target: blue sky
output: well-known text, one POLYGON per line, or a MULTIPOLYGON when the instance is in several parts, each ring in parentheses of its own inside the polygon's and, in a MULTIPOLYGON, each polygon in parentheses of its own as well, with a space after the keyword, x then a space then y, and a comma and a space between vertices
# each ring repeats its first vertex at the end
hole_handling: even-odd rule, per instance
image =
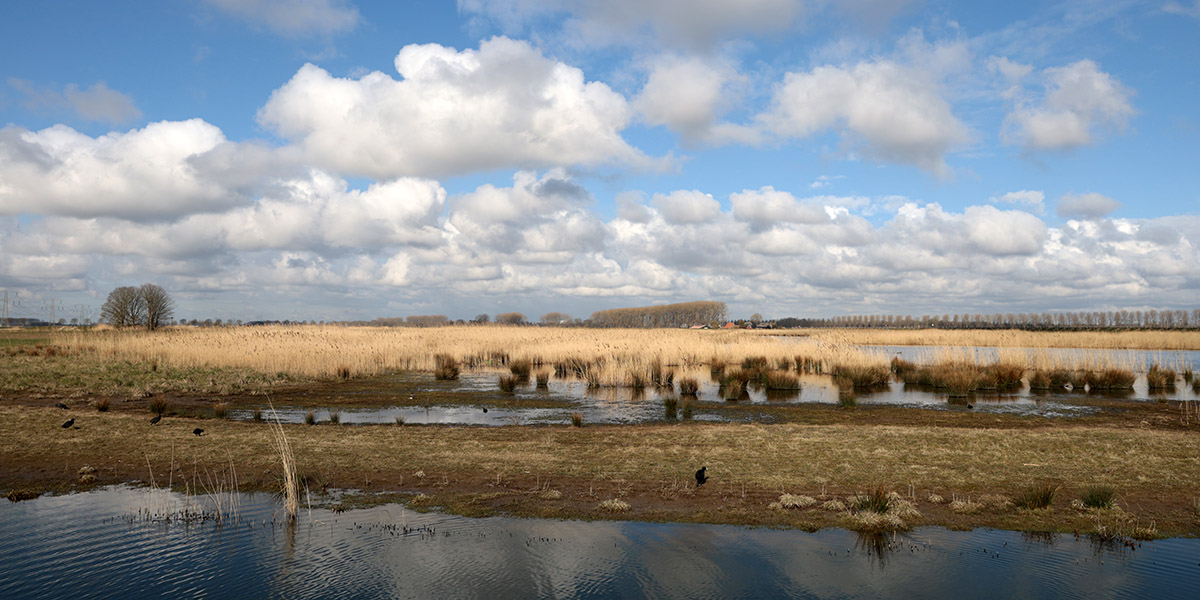
POLYGON ((186 318, 354 319, 425 314, 470 318, 479 313, 561 311, 581 318, 598 309, 700 299, 725 300, 734 315, 925 314, 1193 307, 1200 282, 1200 108, 1200 4, 1194 0, 970 3, 926 0, 691 0, 376 2, 341 0, 167 0, 160 2, 6 3, 0 13, 0 287, 9 292, 14 316, 48 316, 49 301, 93 315, 113 287, 154 281, 172 292, 186 318))

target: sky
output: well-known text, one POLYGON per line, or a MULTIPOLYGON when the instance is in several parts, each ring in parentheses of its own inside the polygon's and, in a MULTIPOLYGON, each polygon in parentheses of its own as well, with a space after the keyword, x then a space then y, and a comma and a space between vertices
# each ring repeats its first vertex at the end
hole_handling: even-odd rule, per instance
POLYGON ((1197 307, 1200 272, 1200 0, 955 2, 946 0, 482 0, 390 2, 343 0, 68 1, 4 3, 0 10, 0 279, 12 317, 93 318, 114 287, 155 282, 174 296, 178 318, 345 320, 433 314, 469 319, 481 313, 524 312, 531 320, 553 310, 584 319, 595 310, 694 300, 723 300, 731 317, 1026 312, 1197 307))

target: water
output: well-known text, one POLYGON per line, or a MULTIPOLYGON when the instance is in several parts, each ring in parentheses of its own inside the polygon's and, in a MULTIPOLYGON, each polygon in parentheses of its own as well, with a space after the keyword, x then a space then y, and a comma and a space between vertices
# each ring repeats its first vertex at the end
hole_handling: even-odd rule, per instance
MULTIPOLYGON (((895 536, 864 536, 835 528, 814 533, 712 525, 496 518, 474 519, 432 513, 420 515, 395 504, 334 514, 327 510, 302 511, 296 526, 287 526, 267 494, 239 494, 240 517, 221 526, 209 521, 193 525, 155 523, 131 517, 141 508, 163 502, 163 494, 118 487, 80 494, 0 504, 0 598, 330 598, 686 597, 691 598, 812 597, 866 598, 959 597, 1000 598, 1192 598, 1200 582, 1200 539, 1168 539, 1145 543, 1136 550, 1068 535, 1034 535, 994 530, 954 531, 926 527, 895 536)), ((181 507, 187 500, 172 494, 168 500, 181 507)))

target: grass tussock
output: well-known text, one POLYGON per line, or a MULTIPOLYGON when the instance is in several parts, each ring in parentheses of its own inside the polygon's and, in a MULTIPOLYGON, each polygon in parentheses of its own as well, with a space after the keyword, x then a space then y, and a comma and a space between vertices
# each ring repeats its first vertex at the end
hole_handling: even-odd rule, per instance
POLYGON ((523 358, 510 361, 509 366, 510 373, 520 382, 527 382, 530 378, 532 370, 532 362, 528 359, 523 358))
POLYGON ((694 397, 698 396, 699 390, 699 384, 695 377, 684 377, 679 379, 679 392, 681 396, 689 396, 694 397))
POLYGON ((1175 387, 1176 373, 1174 370, 1160 367, 1156 364, 1151 366, 1147 373, 1147 380, 1148 386, 1152 389, 1168 389, 1175 387))
POLYGON ((304 423, 308 425, 315 425, 316 421, 315 412, 311 410, 306 412, 304 423))
POLYGON ((550 378, 550 370, 542 369, 535 374, 536 383, 536 387, 540 389, 548 389, 548 386, 550 378))
POLYGON ((604 501, 599 504, 597 508, 603 512, 617 513, 630 511, 631 507, 628 503, 622 500, 613 498, 604 501))
POLYGON ((1017 495, 1013 502, 1016 507, 1024 509, 1045 509, 1051 506, 1060 486, 1052 483, 1044 482, 1034 484, 1023 490, 1017 495))
POLYGON ((799 376, 791 372, 782 370, 772 370, 767 373, 765 387, 769 390, 801 390, 801 382, 799 376))
POLYGON ((222 419, 226 418, 228 413, 228 407, 227 403, 223 402, 218 402, 213 404, 213 413, 215 418, 222 419))
POLYGON ((435 356, 435 367, 434 374, 436 380, 441 380, 446 381, 458 379, 460 374, 460 365, 458 360, 449 354, 440 353, 435 356))
POLYGON ((571 425, 574 427, 579 428, 583 427, 583 415, 580 413, 573 413, 570 415, 571 425))
POLYGON ((96 407, 98 412, 107 412, 110 407, 110 400, 107 398, 103 398, 97 401, 96 407))
POLYGON ((498 378, 498 386, 500 391, 508 393, 514 393, 519 379, 513 375, 500 375, 498 378))
POLYGON ((333 410, 329 412, 329 423, 335 425, 340 423, 340 411, 333 410))
POLYGON ((818 504, 815 498, 805 495, 785 494, 780 495, 778 501, 779 507, 785 509, 806 509, 818 504))
POLYGON ((869 389, 887 386, 891 378, 891 372, 888 366, 876 364, 837 364, 833 369, 834 378, 837 385, 842 388, 869 389))
POLYGON ((1109 509, 1113 508, 1116 498, 1115 490, 1111 486, 1098 484, 1088 486, 1083 489, 1080 496, 1080 500, 1085 507, 1096 509, 1109 509))
POLYGON ((352 373, 350 365, 341 365, 336 368, 336 373, 337 377, 344 379, 349 379, 352 373))
POLYGON ((166 399, 161 397, 155 397, 150 400, 149 407, 151 412, 155 414, 161 415, 165 413, 167 406, 166 399))
POLYGON ((297 475, 297 471, 295 457, 282 425, 272 407, 273 419, 272 433, 274 445, 281 463, 284 509, 289 520, 294 522, 299 508, 299 489, 300 481, 297 475))

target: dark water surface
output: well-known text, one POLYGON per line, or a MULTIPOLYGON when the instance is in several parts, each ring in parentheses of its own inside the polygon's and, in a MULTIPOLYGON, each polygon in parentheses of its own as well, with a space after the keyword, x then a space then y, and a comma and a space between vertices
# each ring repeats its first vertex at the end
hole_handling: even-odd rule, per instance
POLYGON ((959 532, 927 527, 895 536, 866 537, 840 529, 814 533, 711 525, 565 521, 501 518, 475 519, 410 511, 396 504, 335 514, 327 510, 302 511, 296 526, 287 526, 269 495, 237 495, 238 515, 219 526, 210 520, 189 526, 149 521, 143 516, 169 504, 174 512, 189 503, 212 507, 201 499, 116 487, 85 493, 0 505, 0 598, 525 598, 540 597, 807 598, 1196 598, 1200 585, 1200 539, 1171 539, 1147 542, 1135 549, 1070 535, 1036 535, 990 530, 959 532))

